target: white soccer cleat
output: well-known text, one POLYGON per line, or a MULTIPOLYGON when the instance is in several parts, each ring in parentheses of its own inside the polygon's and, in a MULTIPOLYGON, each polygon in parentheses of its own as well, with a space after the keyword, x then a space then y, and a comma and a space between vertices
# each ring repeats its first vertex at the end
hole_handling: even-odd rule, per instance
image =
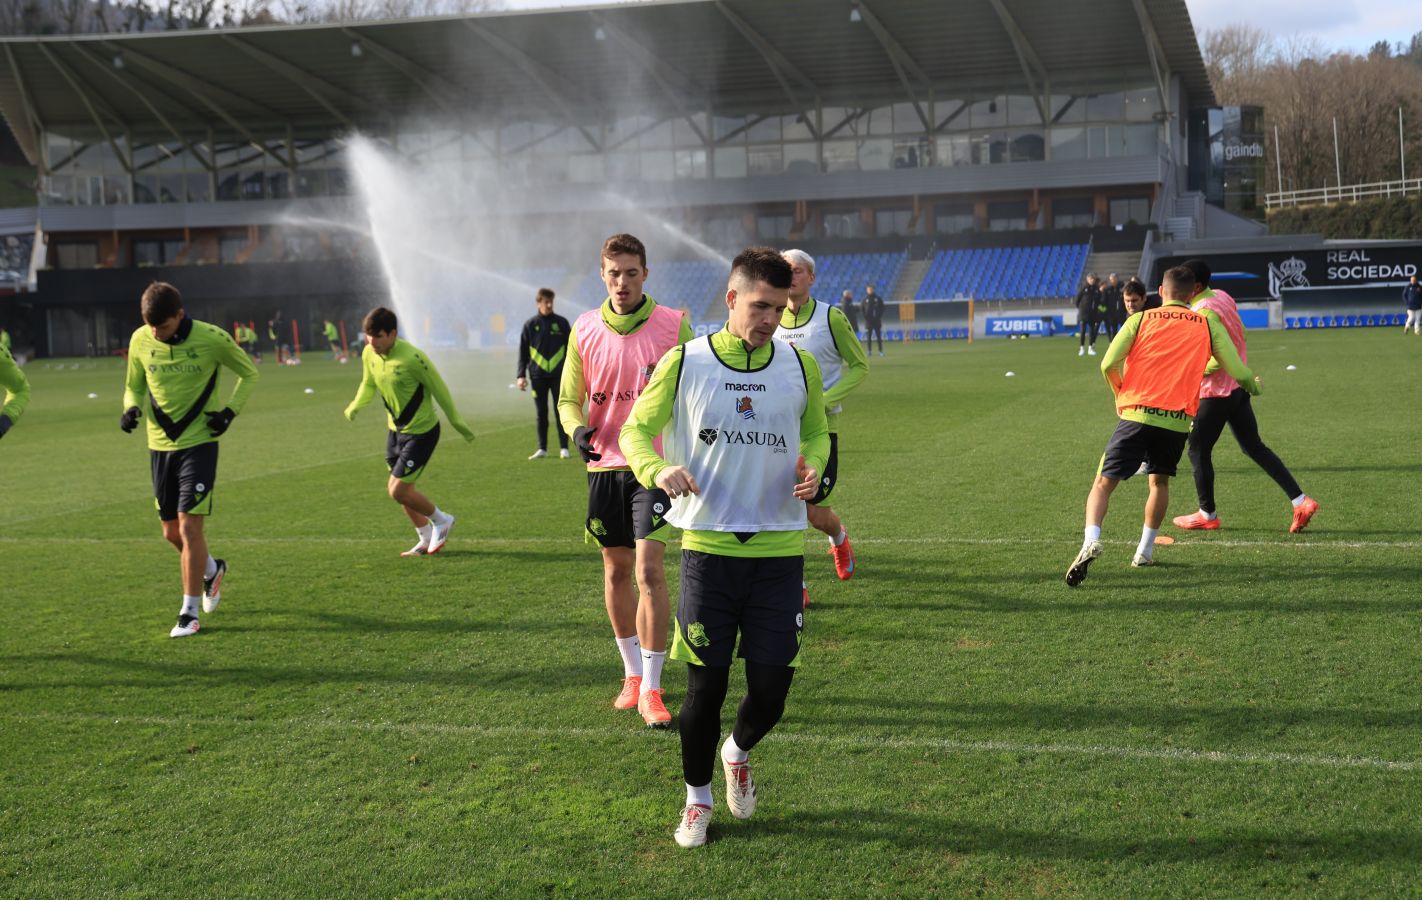
POLYGON ((438 553, 446 543, 456 519, 453 515, 447 514, 442 522, 431 519, 432 529, 432 534, 427 553, 431 555, 438 553))
POLYGON ((1085 355, 1085 348, 1083 347, 1079 347, 1078 354, 1079 358, 1085 355))
POLYGON ((1100 556, 1103 551, 1103 544, 1099 541, 1092 541, 1083 547, 1066 573, 1065 582, 1070 587, 1076 587, 1085 579, 1089 565, 1092 561, 1100 556))
POLYGON ((568 448, 561 448, 559 452, 559 459, 566 459, 570 458, 570 454, 568 448))
POLYGON ((1131 562, 1131 566, 1139 568, 1144 567, 1149 567, 1155 565, 1153 558, 1136 552, 1131 562))
POLYGON ((733 816, 738 819, 749 819, 755 810, 756 802, 756 793, 749 762, 736 763, 728 762, 722 759, 726 783, 726 802, 733 816))
POLYGON ((200 629, 200 624, 197 616, 180 615, 175 625, 170 631, 170 638, 176 638, 190 636, 196 634, 200 629))
POLYGON ((693 848, 705 845, 712 812, 712 808, 699 804, 689 804, 682 810, 681 820, 675 834, 676 843, 683 848, 693 848))
POLYGON ((421 541, 408 550, 401 553, 402 558, 416 557, 423 556, 428 554, 428 543, 421 541))
POLYGON ((204 578, 202 606, 203 612, 208 613, 214 612, 220 602, 221 585, 227 570, 227 565, 224 559, 215 559, 216 570, 211 578, 204 578))
POLYGON ((548 455, 545 449, 538 449, 527 458, 530 460, 535 460, 544 458, 548 455))
POLYGON ((1097 355, 1097 354, 1093 347, 1088 347, 1088 355, 1093 356, 1097 355))

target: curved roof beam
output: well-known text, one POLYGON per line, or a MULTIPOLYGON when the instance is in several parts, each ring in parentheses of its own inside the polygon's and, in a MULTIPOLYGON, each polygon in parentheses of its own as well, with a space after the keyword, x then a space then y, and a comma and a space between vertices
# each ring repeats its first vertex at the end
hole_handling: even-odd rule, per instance
POLYGON ((205 159, 195 144, 187 140, 175 126, 150 100, 147 93, 120 75, 110 62, 97 55, 86 46, 76 43, 74 47, 100 70, 134 95, 165 128, 209 171, 215 170, 215 160, 210 157, 205 159))
POLYGON ((1007 9, 1003 0, 990 0, 991 3, 1012 43, 1028 87, 1031 92, 1043 123, 1049 123, 1049 107, 1046 98, 1046 87, 1048 76, 1045 67, 1029 41, 1018 25, 1015 19, 1007 9))
POLYGON ((255 46, 245 40, 229 34, 221 34, 223 41, 294 84, 315 100, 345 126, 354 130, 356 126, 344 113, 326 98, 327 92, 349 107, 369 111, 364 100, 297 66, 268 51, 255 46))
POLYGON ((776 48, 767 41, 745 20, 728 7, 722 0, 716 0, 715 7, 760 54, 784 92, 795 105, 806 110, 817 107, 817 102, 806 102, 790 84, 792 79, 808 90, 813 97, 818 98, 820 92, 817 86, 776 48))
POLYGON ((646 75, 658 91, 671 103, 673 109, 681 110, 686 121, 704 144, 709 142, 708 137, 689 111, 707 107, 707 92, 681 72, 669 66, 647 47, 599 13, 590 11, 590 16, 597 27, 618 44, 646 75))
POLYGON ((928 114, 919 100, 910 81, 909 75, 928 90, 931 82, 924 72, 882 22, 872 11, 865 0, 858 0, 857 5, 861 17, 885 51, 896 73, 926 132, 932 130, 932 124, 928 114))
POLYGON ((1174 115, 1169 103, 1169 92, 1167 86, 1167 73, 1163 65, 1166 55, 1153 21, 1145 7, 1143 0, 1132 0, 1132 4, 1146 40, 1148 54, 1158 93, 1162 111, 1168 115, 1174 115))
POLYGON ((91 97, 80 83, 75 74, 44 42, 37 42, 35 45, 69 85, 79 98, 95 124, 109 143, 126 172, 132 175, 133 167, 131 148, 127 154, 105 124, 100 111, 127 129, 126 123, 104 100, 96 95, 91 97))
POLYGON ((3 44, 4 50, 11 71, 14 77, 17 90, 21 103, 21 115, 18 123, 23 129, 15 129, 16 136, 29 161, 36 165, 41 172, 47 174, 44 156, 41 149, 39 137, 42 127, 17 62, 9 44, 3 44))

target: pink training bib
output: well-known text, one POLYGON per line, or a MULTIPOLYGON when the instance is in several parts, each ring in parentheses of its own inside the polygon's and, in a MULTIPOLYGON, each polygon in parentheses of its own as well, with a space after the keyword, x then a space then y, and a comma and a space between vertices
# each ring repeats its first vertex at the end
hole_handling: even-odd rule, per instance
MULTIPOLYGON (((590 439, 602 459, 589 465, 590 469, 627 468, 628 464, 620 449, 618 437, 635 401, 649 381, 656 365, 663 355, 679 343, 682 315, 680 311, 657 305, 646 322, 632 334, 622 335, 608 327, 602 320, 600 306, 580 315, 574 326, 588 397, 588 426, 597 429, 590 439)), ((661 453, 661 441, 658 437, 654 443, 657 452, 661 453)))
MULTIPOLYGON (((1201 300, 1194 308, 1198 311, 1211 310, 1220 318, 1242 362, 1248 365, 1244 329, 1235 301, 1229 294, 1218 289, 1211 289, 1211 295, 1201 300)), ((1200 390, 1200 399, 1227 397, 1241 385, 1222 368, 1202 378, 1200 390)))

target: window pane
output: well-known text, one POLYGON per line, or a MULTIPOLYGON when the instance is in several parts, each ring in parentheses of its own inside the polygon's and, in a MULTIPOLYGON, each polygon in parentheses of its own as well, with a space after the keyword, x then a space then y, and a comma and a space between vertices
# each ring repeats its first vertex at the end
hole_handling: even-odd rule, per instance
POLYGON ((803 175, 804 174, 816 174, 819 170, 817 145, 813 143, 794 143, 784 145, 783 152, 784 171, 789 174, 803 175))
POLYGON ((749 147, 749 162, 748 166, 750 175, 772 175, 779 174, 782 170, 782 150, 779 144, 753 146, 749 147))
POLYGON ((1005 97, 993 97, 975 101, 972 105, 970 113, 972 129, 1005 125, 1007 121, 1005 97))
POLYGON ((1159 127, 1153 123, 1149 124, 1126 125, 1124 129, 1125 154, 1136 156, 1156 155, 1158 151, 1159 141, 1159 127))
POLYGON ((747 173, 747 154, 744 147, 719 147, 715 150, 714 161, 714 172, 716 178, 738 178, 745 177, 747 173))
POLYGON ((1087 96, 1087 120, 1093 122, 1119 120, 1125 117, 1124 94, 1117 92, 1087 96))
POLYGON ((1078 127, 1063 128, 1058 127, 1051 130, 1051 155, 1054 160, 1079 159, 1086 158, 1087 150, 1085 129, 1078 127))
POLYGON ((823 144, 824 168, 825 172, 846 171, 852 171, 858 169, 858 161, 857 148, 854 141, 828 141, 823 144))
POLYGON ((1023 94, 1014 94, 1007 97, 1008 111, 1008 124, 1017 125, 1041 124, 1041 115, 1036 102, 1032 96, 1023 94))
POLYGON ((971 139, 965 135, 954 135, 956 136, 939 137, 936 142, 936 165, 947 167, 967 165, 971 164, 971 139))
POLYGON ((861 143, 858 156, 860 169, 865 171, 874 170, 882 170, 891 168, 893 160, 893 140, 888 138, 875 138, 865 140, 861 143))

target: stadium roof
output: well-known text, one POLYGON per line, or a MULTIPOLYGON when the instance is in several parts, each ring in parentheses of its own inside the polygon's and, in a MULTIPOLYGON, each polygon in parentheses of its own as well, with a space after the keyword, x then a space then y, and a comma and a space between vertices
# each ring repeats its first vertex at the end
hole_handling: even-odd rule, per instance
POLYGON ((800 0, 653 0, 638 3, 339 25, 285 26, 141 34, 0 38, 0 109, 30 159, 36 161, 39 127, 88 134, 171 136, 197 140, 210 129, 221 139, 271 140, 292 127, 306 134, 385 126, 410 114, 535 119, 585 124, 632 112, 664 117, 705 110, 727 113, 794 112, 824 105, 927 101, 1016 84, 1041 97, 1050 85, 1119 77, 1123 71, 1148 78, 1168 95, 1170 74, 1179 74, 1192 106, 1215 102, 1184 0, 800 0))

